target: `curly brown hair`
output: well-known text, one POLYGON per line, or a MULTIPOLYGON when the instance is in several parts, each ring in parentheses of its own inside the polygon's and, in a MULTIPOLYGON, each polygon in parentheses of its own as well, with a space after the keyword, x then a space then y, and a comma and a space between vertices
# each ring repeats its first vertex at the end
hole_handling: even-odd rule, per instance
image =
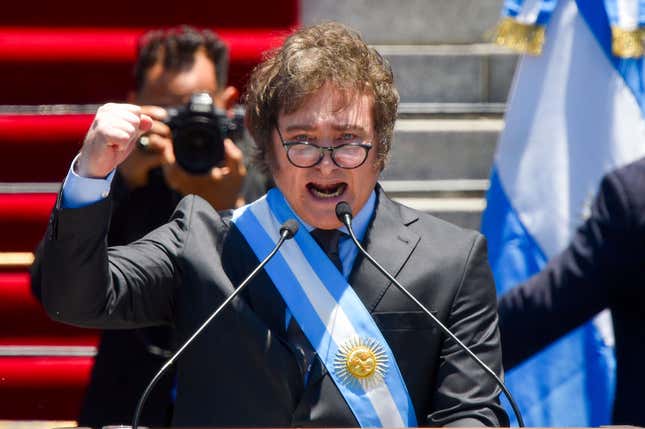
POLYGON ((340 23, 327 22, 297 30, 286 39, 282 46, 271 52, 253 71, 244 98, 246 106, 246 125, 255 142, 254 162, 265 172, 271 172, 272 160, 272 137, 280 113, 292 113, 305 103, 307 98, 329 83, 348 94, 369 94, 373 96, 373 117, 375 125, 375 135, 378 146, 378 168, 383 168, 391 146, 392 136, 398 108, 399 96, 394 84, 392 71, 388 62, 374 49, 368 46, 359 34, 340 23))

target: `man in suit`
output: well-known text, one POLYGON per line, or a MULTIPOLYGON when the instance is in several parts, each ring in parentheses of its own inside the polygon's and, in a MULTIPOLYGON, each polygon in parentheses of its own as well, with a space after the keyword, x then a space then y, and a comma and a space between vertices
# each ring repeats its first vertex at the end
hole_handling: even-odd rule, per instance
MULTIPOLYGON (((217 210, 232 209, 245 201, 253 201, 267 190, 257 175, 246 170, 240 142, 224 141, 225 164, 214 166, 205 174, 194 174, 183 169, 175 160, 172 131, 168 123, 168 108, 177 109, 186 106, 194 93, 208 93, 212 98, 214 106, 222 110, 228 108, 236 98, 237 90, 227 85, 228 49, 222 40, 212 31, 180 26, 162 30, 151 30, 141 37, 134 69, 135 85, 128 97, 129 102, 142 106, 142 112, 153 119, 153 127, 141 137, 136 147, 118 168, 111 186, 113 204, 108 239, 108 245, 124 245, 136 240, 168 221, 177 204, 184 195, 195 194, 205 199, 217 210)), ((102 332, 89 383, 78 418, 80 426, 100 427, 110 424, 131 422, 137 400, 145 387, 174 349, 169 327, 151 327, 131 330, 107 330, 102 332)), ((172 415, 174 371, 169 371, 152 394, 140 422, 148 426, 168 426, 172 415)), ((36 295, 40 295, 39 257, 32 268, 32 287, 36 295)))
POLYGON ((505 368, 513 367, 605 309, 611 310, 615 340, 617 380, 613 412, 613 424, 645 426, 642 387, 645 383, 645 376, 642 370, 642 357, 645 350, 645 265, 645 157, 612 172, 604 177, 593 205, 590 216, 578 230, 567 248, 549 262, 545 268, 525 283, 508 291, 499 301, 500 327, 503 344, 503 358, 505 368))
POLYGON ((376 182, 390 149, 398 102, 390 66, 354 32, 339 24, 327 23, 296 31, 254 71, 247 90, 247 126, 255 141, 258 165, 271 174, 277 186, 258 201, 231 212, 217 212, 198 196, 183 198, 170 222, 130 245, 107 249, 104 239, 108 220, 110 175, 153 122, 138 106, 109 104, 100 108, 66 180, 52 217, 43 252, 43 302, 52 318, 81 326, 123 328, 163 324, 172 326, 178 338, 186 339, 263 259, 277 240, 279 225, 287 219, 297 219, 301 229, 220 316, 188 348, 179 362, 174 424, 178 426, 483 426, 508 425, 508 419, 498 402, 499 387, 484 371, 361 255, 350 239, 340 234, 344 229, 333 210, 343 200, 351 206, 357 237, 377 260, 498 374, 502 374, 495 294, 483 237, 390 201, 376 182))

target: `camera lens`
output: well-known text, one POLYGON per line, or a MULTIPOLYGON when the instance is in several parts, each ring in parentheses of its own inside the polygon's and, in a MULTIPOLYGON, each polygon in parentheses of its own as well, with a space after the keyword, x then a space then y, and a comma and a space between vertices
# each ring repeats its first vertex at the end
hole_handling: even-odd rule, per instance
POLYGON ((196 93, 191 96, 191 101, 185 106, 167 108, 168 116, 166 122, 173 132, 173 146, 176 162, 185 170, 193 174, 203 174, 209 172, 211 168, 221 165, 225 159, 223 142, 224 138, 229 137, 234 139, 241 135, 243 128, 243 115, 238 108, 233 118, 229 119, 225 112, 215 107, 211 96, 206 93, 196 93))
POLYGON ((175 155, 176 159, 180 166, 189 172, 196 174, 202 174, 207 172, 214 166, 221 164, 224 158, 224 151, 218 127, 213 127, 211 122, 202 121, 200 117, 195 117, 193 121, 187 126, 174 130, 173 137, 175 155))

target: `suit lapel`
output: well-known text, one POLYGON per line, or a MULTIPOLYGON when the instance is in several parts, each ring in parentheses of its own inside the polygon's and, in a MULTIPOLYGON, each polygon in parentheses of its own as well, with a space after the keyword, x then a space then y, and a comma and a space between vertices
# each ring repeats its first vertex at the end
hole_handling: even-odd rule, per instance
MULTIPOLYGON (((386 270, 396 277, 409 258, 421 238, 407 226, 416 221, 418 217, 414 212, 396 204, 386 196, 380 187, 377 188, 378 201, 374 217, 372 222, 363 241, 364 249, 386 270)), ((390 285, 390 281, 360 253, 353 267, 349 282, 370 313, 372 313, 390 285)))

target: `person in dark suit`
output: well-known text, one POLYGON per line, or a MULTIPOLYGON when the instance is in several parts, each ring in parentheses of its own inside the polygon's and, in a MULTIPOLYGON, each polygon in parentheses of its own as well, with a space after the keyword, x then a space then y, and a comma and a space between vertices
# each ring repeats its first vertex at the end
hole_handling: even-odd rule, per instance
MULTIPOLYGON (((175 160, 171 130, 165 122, 169 116, 165 108, 176 108, 186 105, 192 94, 202 92, 211 94, 215 106, 221 109, 229 108, 238 91, 227 85, 228 48, 214 32, 182 26, 162 30, 151 30, 141 37, 134 70, 135 88, 128 96, 129 101, 143 106, 142 111, 154 120, 152 128, 140 138, 146 145, 139 144, 118 168, 111 187, 113 204, 108 239, 108 245, 124 245, 136 240, 168 221, 177 204, 185 194, 197 194, 204 198, 217 210, 233 208, 245 201, 253 201, 267 190, 259 174, 247 172, 240 147, 225 141, 226 166, 214 166, 208 174, 196 175, 184 170, 175 160)), ((137 400, 148 383, 175 348, 169 327, 151 327, 131 330, 107 330, 102 332, 90 379, 78 418, 79 425, 97 427, 112 424, 131 422, 137 400)), ((141 420, 147 426, 168 426, 172 415, 174 371, 169 371, 152 394, 141 420)), ((32 287, 36 295, 40 296, 39 256, 32 267, 32 287)))
POLYGON ((43 303, 53 319, 81 326, 107 328, 127 328, 156 325, 170 325, 179 340, 185 340, 267 255, 263 248, 276 240, 282 218, 296 219, 301 228, 228 308, 192 343, 178 363, 177 395, 173 424, 179 426, 495 426, 508 424, 508 418, 499 404, 499 387, 481 368, 362 256, 346 236, 333 208, 343 200, 351 205, 356 233, 366 248, 497 374, 502 374, 495 291, 483 237, 391 201, 376 182, 389 152, 399 99, 388 63, 357 34, 339 23, 325 23, 296 31, 252 73, 246 96, 247 125, 256 145, 256 162, 271 174, 276 186, 258 201, 233 211, 218 212, 198 196, 184 197, 169 222, 130 245, 107 248, 105 241, 112 198, 106 195, 114 169, 128 155, 139 135, 148 131, 153 121, 136 105, 108 104, 100 108, 71 169, 53 212, 43 249, 42 264, 43 303))
POLYGON ((567 248, 549 262, 545 268, 526 282, 510 290, 500 298, 499 308, 504 367, 511 368, 557 339, 585 322, 603 310, 611 310, 615 340, 617 380, 613 412, 613 424, 645 426, 642 387, 645 383, 645 376, 642 370, 642 357, 645 350, 645 239, 645 157, 605 175, 591 209, 591 215, 577 231, 567 248))

